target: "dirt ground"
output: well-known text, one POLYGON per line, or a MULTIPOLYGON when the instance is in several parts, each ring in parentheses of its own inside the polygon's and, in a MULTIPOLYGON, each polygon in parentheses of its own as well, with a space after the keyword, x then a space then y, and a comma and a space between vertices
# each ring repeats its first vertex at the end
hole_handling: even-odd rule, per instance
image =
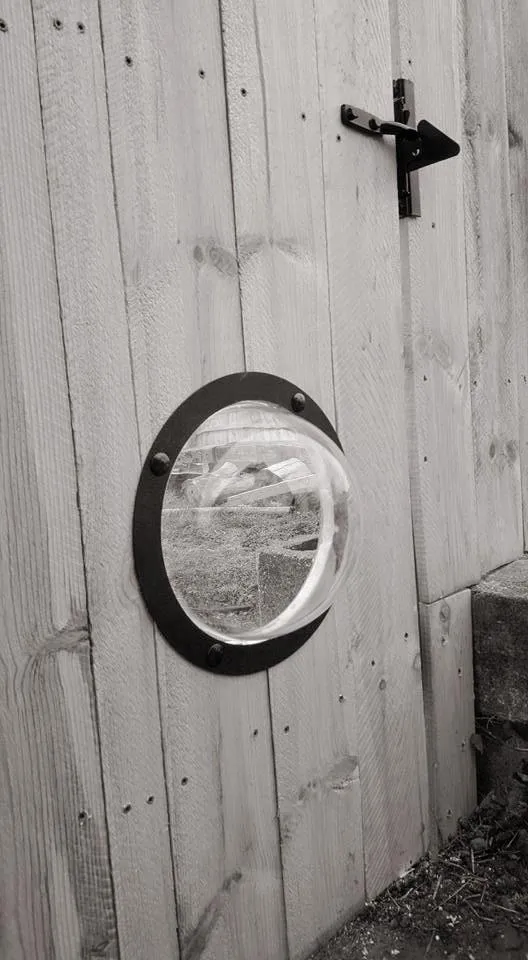
POLYGON ((516 775, 498 791, 488 794, 470 818, 460 822, 458 834, 434 857, 426 857, 375 901, 367 904, 362 913, 321 950, 313 955, 313 960, 423 960, 455 960, 528 959, 528 761, 523 761, 516 775))
POLYGON ((303 536, 317 536, 319 524, 318 515, 313 511, 304 512, 280 506, 254 509, 249 507, 229 510, 226 506, 204 511, 191 507, 182 496, 172 495, 166 502, 162 518, 162 541, 164 558, 168 576, 176 592, 207 625, 234 635, 239 631, 260 626, 258 559, 260 552, 303 536))

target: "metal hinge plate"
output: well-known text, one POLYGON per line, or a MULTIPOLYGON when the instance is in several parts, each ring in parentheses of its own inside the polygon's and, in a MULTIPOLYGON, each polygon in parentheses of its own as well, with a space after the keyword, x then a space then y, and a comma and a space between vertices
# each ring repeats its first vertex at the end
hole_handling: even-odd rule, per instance
POLYGON ((460 145, 424 119, 415 124, 414 84, 411 80, 399 79, 393 83, 394 111, 394 121, 384 121, 362 109, 345 104, 341 108, 341 121, 346 126, 374 136, 393 135, 396 139, 397 176, 399 208, 400 217, 420 217, 420 198, 417 171, 423 167, 456 156, 460 151, 460 145))
MULTIPOLYGON (((409 171, 400 156, 402 140, 396 139, 399 214, 400 218, 421 216, 420 192, 418 171, 409 171)), ((414 90, 414 85, 412 81, 399 78, 393 82, 394 112, 394 120, 415 127, 416 121, 414 90)))

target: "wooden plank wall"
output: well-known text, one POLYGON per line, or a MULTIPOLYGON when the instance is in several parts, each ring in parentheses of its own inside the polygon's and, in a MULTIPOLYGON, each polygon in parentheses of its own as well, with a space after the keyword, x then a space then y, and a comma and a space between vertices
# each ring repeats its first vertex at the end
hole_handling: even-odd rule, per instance
MULTIPOLYGON (((303 384, 335 420, 327 271, 325 210, 318 89, 317 54, 313 12, 303 0, 285 6, 280 0, 249 5, 242 0, 224 0, 222 5, 237 234, 245 344, 249 369, 265 369, 303 384)), ((315 945, 323 930, 335 929, 364 899, 361 803, 353 673, 346 670, 348 642, 332 615, 318 632, 316 644, 309 644, 294 657, 272 670, 269 675, 289 952, 292 957, 303 956, 315 945)))
MULTIPOLYGON (((456 829, 457 818, 470 812, 475 800, 474 768, 469 748, 460 763, 467 775, 453 779, 452 755, 459 756, 462 729, 466 730, 473 713, 473 680, 471 668, 458 675, 458 658, 472 655, 470 592, 462 589, 479 579, 477 508, 473 456, 466 283, 463 166, 458 159, 419 171, 422 217, 400 221, 407 413, 415 555, 420 615, 429 771, 432 847, 456 829), (440 611, 448 609, 452 601, 457 609, 456 641, 448 646, 438 639, 440 611), (449 720, 436 722, 442 711, 446 689, 457 690, 449 720)), ((460 142, 462 128, 457 3, 438 0, 429 4, 426 17, 415 0, 391 0, 394 77, 407 77, 415 82, 417 120, 425 118, 460 142)))
POLYGON ((510 186, 510 204, 512 229, 513 285, 514 348, 517 354, 517 380, 519 423, 519 446, 524 526, 524 550, 528 542, 528 340, 526 318, 528 314, 528 192, 526 188, 528 176, 528 92, 525 82, 525 72, 528 59, 528 10, 522 0, 503 0, 502 7, 506 90, 505 105, 508 135, 510 186))
POLYGON ((448 836, 475 802, 469 586, 485 572, 522 554, 522 501, 528 490, 527 345, 524 318, 528 301, 528 112, 522 67, 528 56, 528 17, 520 0, 472 5, 470 0, 430 0, 425 17, 419 0, 254 0, 152 0, 73 0, 61 10, 49 0, 5 0, 0 15, 0 71, 6 96, 0 124, 0 431, 1 523, 0 592, 4 629, 0 655, 0 951, 6 960, 103 955, 123 959, 298 960, 431 846, 448 836), (158 637, 138 595, 131 555, 131 514, 140 465, 162 422, 195 387, 217 376, 243 368, 273 371, 306 387, 336 423, 354 473, 358 510, 355 563, 347 590, 312 640, 290 660, 250 678, 217 678, 189 666, 158 637), (417 112, 462 142, 462 158, 421 172, 422 218, 398 224, 393 143, 358 135, 340 126, 339 106, 347 101, 391 117, 394 76, 415 80, 417 112))
POLYGON ((137 437, 134 388, 129 356, 129 339, 114 202, 103 61, 99 19, 92 3, 72 2, 66 19, 59 19, 52 3, 40 0, 33 5, 36 51, 51 214, 75 443, 87 586, 110 843, 121 955, 146 953, 154 942, 162 954, 176 951, 175 901, 170 852, 166 830, 167 815, 152 626, 139 600, 130 551, 130 521, 140 460, 137 437))
MULTIPOLYGON (((361 758, 367 892, 371 896, 424 849, 427 814, 423 717, 412 563, 401 567, 394 578, 394 552, 406 541, 411 559, 404 420, 388 421, 380 412, 389 406, 401 418, 403 380, 398 331, 398 277, 394 268, 378 286, 378 264, 397 260, 397 215, 388 190, 380 203, 379 219, 368 217, 373 194, 380 191, 394 155, 384 153, 374 182, 375 144, 350 138, 344 146, 334 102, 346 71, 350 46, 365 28, 365 10, 358 10, 346 31, 335 29, 346 20, 344 7, 317 9, 315 24, 308 4, 255 3, 253 9, 232 0, 222 5, 245 342, 249 366, 268 369, 304 384, 339 425, 350 450, 356 450, 357 492, 363 530, 349 599, 320 630, 316 641, 270 674, 288 935, 291 956, 301 956, 322 933, 340 923, 364 895, 357 757, 361 758), (382 362, 389 372, 385 396, 374 404, 375 371, 382 362), (388 457, 393 465, 386 494, 377 493, 374 478, 388 457), (362 267, 357 262, 357 219, 371 240, 362 267), (354 162, 365 171, 356 191, 349 192, 349 171, 354 162), (364 275, 355 299, 347 278, 352 265, 364 275), (397 618, 402 622, 398 642, 392 650, 386 639, 397 618), (357 360, 349 355, 347 344, 351 336, 365 345, 357 360), (379 528, 387 533, 380 550, 379 528), (324 864, 322 871, 310 869, 314 862, 324 864), (326 94, 319 107, 319 86, 326 94), (339 380, 334 402, 334 373, 339 380), (341 779, 348 789, 335 787, 341 779)), ((390 53, 388 13, 381 8, 374 26, 376 39, 354 86, 347 77, 346 96, 364 98, 377 89, 377 96, 390 108, 390 53)))
POLYGON ((477 6, 466 0, 461 6, 461 31, 463 147, 468 307, 469 351, 480 566, 482 574, 520 557, 523 549, 519 436, 517 350, 513 292, 512 246, 507 116, 501 5, 492 0, 487 0, 477 6))
POLYGON ((467 692, 472 690, 473 678, 471 632, 471 591, 465 590, 431 604, 420 604, 420 618, 424 659, 424 698, 429 747, 429 761, 432 833, 431 842, 433 847, 445 840, 455 831, 458 818, 471 812, 476 804, 475 759, 471 744, 471 736, 474 732, 474 716, 473 697, 467 692))
MULTIPOLYGON (((431 603, 480 579, 477 536, 477 516, 473 461, 471 407, 469 379, 463 190, 463 164, 456 160, 419 171, 422 217, 402 221, 402 261, 404 300, 404 321, 410 449, 410 465, 415 549, 420 600, 431 603)), ((393 0, 394 73, 414 80, 417 118, 426 118, 460 143, 462 129, 457 8, 454 0, 430 0, 425 17, 420 0, 393 0)))
POLYGON ((118 958, 117 930, 101 774, 101 765, 90 648, 93 642, 88 615, 68 387, 55 266, 32 18, 29 4, 14 0, 3 5, 0 66, 3 89, 11 92, 0 120, 2 192, 0 202, 0 445, 0 521, 2 548, 0 555, 2 641, 0 645, 0 950, 5 959, 89 956, 103 950, 109 958, 118 958))
POLYGON ((392 109, 390 26, 387 3, 367 3, 323 2, 316 4, 327 219, 327 243, 337 425, 357 482, 361 525, 356 576, 350 581, 343 623, 350 636, 352 665, 355 670, 367 897, 373 897, 392 877, 403 872, 428 844, 427 793, 421 674, 417 626, 405 426, 397 206, 390 181, 394 166, 393 147, 342 129, 336 103, 369 103, 379 115, 392 109))
MULTIPOLYGON (((154 6, 115 0, 101 5, 112 151, 130 339, 130 354, 136 392, 139 440, 144 455, 168 414, 196 387, 210 379, 244 367, 219 12, 217 3, 157 2, 154 6)), ((159 649, 159 678, 172 844, 175 869, 181 957, 209 960, 243 960, 251 956, 274 959, 285 956, 285 926, 267 681, 265 673, 243 678, 214 677, 187 664, 161 641, 159 649)))
MULTIPOLYGON (((523 390, 516 363, 523 347, 520 301, 513 272, 505 80, 512 55, 504 52, 501 8, 492 2, 477 7, 464 0, 430 4, 425 18, 412 0, 392 0, 394 74, 415 80, 417 118, 426 117, 461 142, 463 154, 459 160, 420 172, 422 218, 402 223, 401 239, 410 467, 418 592, 420 601, 433 821, 440 839, 454 829, 457 817, 469 811, 476 800, 471 758, 463 763, 467 776, 456 778, 458 788, 453 795, 452 760, 457 755, 458 730, 466 730, 473 711, 470 594, 461 588, 477 581, 482 574, 523 554, 521 479, 524 453, 518 437, 524 418, 518 407, 518 390, 523 390), (453 608, 457 613, 457 647, 467 662, 462 674, 445 642, 437 644, 439 611, 453 608), (434 718, 447 688, 456 691, 451 736, 447 722, 437 727, 434 718)), ((519 44, 519 22, 508 12, 510 26, 519 44)))

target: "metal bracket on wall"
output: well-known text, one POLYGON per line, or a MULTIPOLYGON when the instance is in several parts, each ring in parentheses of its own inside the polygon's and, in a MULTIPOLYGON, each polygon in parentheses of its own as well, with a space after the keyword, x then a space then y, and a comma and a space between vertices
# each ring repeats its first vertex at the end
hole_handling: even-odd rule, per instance
POLYGON ((393 135, 396 139, 397 176, 400 217, 416 217, 421 215, 418 178, 416 172, 421 168, 458 155, 461 146, 426 120, 421 120, 415 128, 414 87, 412 80, 398 79, 393 83, 394 107, 394 121, 383 121, 367 111, 345 104, 341 108, 341 121, 346 126, 374 136, 393 135))

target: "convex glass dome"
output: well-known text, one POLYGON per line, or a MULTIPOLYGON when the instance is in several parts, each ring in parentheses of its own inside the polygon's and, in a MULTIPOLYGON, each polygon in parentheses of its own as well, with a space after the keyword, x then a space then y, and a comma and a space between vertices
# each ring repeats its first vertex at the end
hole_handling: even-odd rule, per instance
POLYGON ((207 418, 192 434, 172 464, 164 494, 161 522, 161 538, 166 574, 179 604, 197 627, 211 637, 228 643, 251 644, 289 634, 314 620, 328 608, 350 568, 358 533, 358 513, 351 476, 344 455, 333 439, 315 425, 278 404, 262 400, 245 400, 226 406, 207 418))

